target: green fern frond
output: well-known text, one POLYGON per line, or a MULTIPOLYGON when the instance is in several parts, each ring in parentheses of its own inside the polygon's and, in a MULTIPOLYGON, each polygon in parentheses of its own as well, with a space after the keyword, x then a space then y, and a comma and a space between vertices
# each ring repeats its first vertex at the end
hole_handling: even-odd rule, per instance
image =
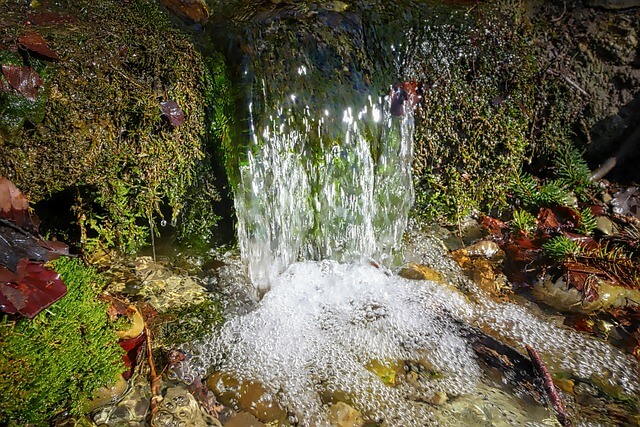
POLYGON ((587 164, 578 150, 565 150, 559 153, 555 160, 555 165, 557 169, 558 180, 564 188, 571 189, 579 198, 584 199, 588 190, 594 186, 591 180, 591 172, 587 164))
POLYGON ((578 256, 582 253, 582 249, 580 245, 574 241, 564 236, 555 236, 542 245, 543 252, 549 257, 553 259, 561 260, 569 258, 574 258, 578 256))
POLYGON ((563 183, 558 180, 552 180, 541 186, 538 193, 537 204, 541 206, 554 206, 558 205, 562 206, 566 206, 570 204, 570 198, 568 192, 564 188, 563 183))
POLYGON ((537 220, 535 216, 528 212, 524 210, 518 210, 513 212, 513 218, 511 222, 512 230, 518 232, 516 231, 521 231, 527 234, 533 233, 537 228, 537 220))
POLYGON ((587 207, 580 212, 580 223, 576 230, 581 233, 585 235, 589 236, 593 234, 597 227, 597 220, 595 216, 589 207, 587 207))

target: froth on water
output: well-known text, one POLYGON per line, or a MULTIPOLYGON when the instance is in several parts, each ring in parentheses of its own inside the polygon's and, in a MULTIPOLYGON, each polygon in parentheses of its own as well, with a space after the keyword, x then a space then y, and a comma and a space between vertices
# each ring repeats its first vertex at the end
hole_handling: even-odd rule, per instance
MULTIPOLYGON (((554 371, 568 371, 581 378, 599 376, 605 381, 631 395, 638 394, 637 363, 617 350, 575 332, 563 329, 530 313, 527 309, 508 303, 489 303, 489 298, 473 298, 473 302, 451 284, 428 281, 411 281, 369 264, 344 264, 333 261, 295 263, 273 281, 271 288, 254 311, 230 319, 218 333, 199 345, 190 365, 199 376, 213 369, 229 373, 241 380, 260 382, 301 426, 331 426, 326 405, 337 400, 348 402, 362 413, 365 419, 376 421, 386 420, 387 425, 418 426, 429 425, 439 419, 438 412, 429 404, 438 393, 452 397, 478 395, 486 388, 483 371, 466 337, 465 325, 479 326, 497 336, 503 336, 518 347, 528 344, 538 349, 554 371), (425 371, 408 381, 408 376, 398 384, 388 384, 372 366, 404 366, 409 362, 425 371)), ((535 411, 522 409, 522 403, 514 397, 507 397, 505 403, 489 402, 496 412, 492 415, 507 425, 543 425, 543 419, 554 417, 540 407, 535 411)), ((452 425, 462 420, 451 418, 452 425)))

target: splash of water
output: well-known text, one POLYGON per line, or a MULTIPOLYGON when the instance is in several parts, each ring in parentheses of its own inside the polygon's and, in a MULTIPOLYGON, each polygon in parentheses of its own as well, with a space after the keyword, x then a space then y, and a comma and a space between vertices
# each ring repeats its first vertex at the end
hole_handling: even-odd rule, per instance
MULTIPOLYGON (((334 400, 347 400, 371 421, 385 420, 386 425, 409 426, 470 424, 464 416, 443 420, 433 406, 426 404, 437 392, 456 397, 481 393, 486 379, 467 338, 465 324, 484 329, 522 349, 525 343, 539 350, 554 372, 566 370, 583 379, 600 377, 601 382, 632 395, 640 393, 637 362, 604 343, 561 328, 522 307, 507 303, 495 303, 470 283, 471 298, 451 285, 463 276, 437 243, 430 243, 421 250, 423 261, 451 278, 447 283, 407 280, 369 263, 370 258, 391 266, 401 255, 401 242, 413 196, 411 165, 413 141, 413 118, 410 112, 401 117, 391 117, 390 100, 363 96, 357 83, 364 80, 365 64, 350 64, 378 31, 349 46, 349 41, 361 37, 361 21, 355 16, 321 12, 318 20, 304 19, 298 24, 310 26, 308 33, 302 31, 295 36, 315 43, 316 26, 332 25, 333 30, 347 29, 347 36, 340 39, 341 53, 314 61, 315 55, 287 39, 289 31, 278 32, 280 20, 266 14, 258 34, 269 43, 255 44, 256 63, 277 70, 249 80, 252 88, 264 75, 280 77, 282 81, 262 83, 263 98, 249 100, 249 145, 246 158, 240 165, 240 181, 234 189, 240 248, 254 286, 271 288, 252 310, 232 313, 222 329, 194 346, 186 368, 192 376, 203 377, 214 369, 225 372, 240 380, 260 382, 269 394, 268 401, 279 402, 291 415, 282 425, 329 426, 328 406, 334 400), (362 98, 348 96, 351 106, 338 102, 322 108, 308 101, 330 85, 321 79, 345 67, 362 98), (422 366, 431 374, 390 387, 370 368, 373 362, 405 364, 408 360, 422 366), (306 65, 286 69, 292 63, 315 64, 318 70, 330 70, 305 86, 306 65), (281 66, 275 58, 296 57, 281 66)), ((522 409, 522 401, 512 396, 503 402, 479 401, 473 404, 488 415, 480 421, 489 425, 547 425, 548 412, 522 409)), ((298 16, 295 8, 280 16, 298 16)), ((390 17, 384 28, 396 21, 390 17)))
MULTIPOLYGON (((637 361, 603 342, 592 339, 577 332, 563 329, 515 304, 493 302, 470 282, 471 299, 451 284, 408 280, 367 264, 345 264, 334 261, 306 261, 293 264, 282 274, 273 280, 271 288, 253 311, 231 318, 213 338, 199 344, 189 366, 200 376, 212 366, 246 382, 259 381, 269 392, 269 398, 287 408, 290 416, 288 421, 301 426, 332 426, 328 415, 331 402, 345 398, 369 420, 385 420, 387 425, 415 427, 440 423, 444 425, 461 425, 469 414, 451 412, 443 419, 436 407, 427 404, 438 392, 454 397, 480 394, 485 382, 483 371, 468 340, 466 325, 480 327, 512 342, 522 350, 525 343, 541 351, 554 372, 569 372, 577 378, 588 381, 598 377, 600 382, 629 396, 640 394, 637 361), (432 375, 422 376, 412 383, 406 379, 396 386, 387 385, 370 367, 375 361, 393 364, 411 361, 420 366, 427 366, 432 375)), ((486 425, 546 425, 554 417, 539 406, 526 406, 514 396, 496 400, 495 395, 490 402, 480 396, 473 404, 487 414, 486 425)), ((443 252, 436 252, 439 258, 432 264, 443 272, 452 268, 443 252)))
POLYGON ((413 133, 413 118, 411 111, 399 118, 387 113, 380 98, 375 102, 369 97, 362 108, 346 107, 340 118, 326 110, 318 114, 307 106, 302 109, 302 118, 297 118, 290 108, 278 107, 259 129, 251 125, 251 142, 246 163, 240 166, 241 181, 235 194, 235 203, 238 220, 238 236, 242 257, 246 260, 252 280, 260 287, 267 284, 290 264, 301 259, 331 259, 348 262, 372 258, 389 265, 400 249, 399 243, 406 227, 407 215, 413 200, 411 169, 413 133))

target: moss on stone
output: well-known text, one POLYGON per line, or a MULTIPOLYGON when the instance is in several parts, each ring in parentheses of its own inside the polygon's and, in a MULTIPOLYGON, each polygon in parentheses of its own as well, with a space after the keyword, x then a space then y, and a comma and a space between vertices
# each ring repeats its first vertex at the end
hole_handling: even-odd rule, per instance
POLYGON ((423 102, 417 112, 414 175, 416 187, 416 213, 427 218, 454 221, 474 211, 505 207, 508 178, 534 157, 555 152, 571 144, 569 111, 563 104, 564 84, 545 72, 541 51, 535 44, 533 30, 524 18, 521 1, 504 1, 478 7, 473 14, 460 11, 441 16, 420 35, 420 43, 413 48, 407 76, 426 85, 423 102))
MULTIPOLYGON (((131 252, 146 241, 153 218, 163 216, 161 206, 169 205, 171 220, 176 220, 184 202, 183 198, 194 179, 194 165, 203 158, 203 140, 205 133, 206 80, 208 72, 203 59, 192 43, 171 24, 166 15, 153 0, 105 1, 67 0, 29 11, 36 16, 40 13, 54 12, 73 17, 66 22, 34 24, 27 30, 40 32, 62 59, 55 62, 40 61, 47 76, 47 97, 42 121, 26 117, 12 145, 0 144, 0 174, 7 175, 36 203, 58 192, 71 190, 76 191, 79 225, 88 227, 91 240, 131 252), (174 100, 185 113, 186 121, 174 129, 161 117, 160 102, 174 100)), ((5 45, 14 43, 19 35, 25 32, 23 2, 8 1, 0 5, 0 13, 12 26, 0 26, 0 36, 5 45)), ((36 60, 25 53, 28 64, 36 60)))
POLYGON ((74 415, 83 415, 95 389, 110 383, 124 370, 114 324, 109 322, 107 314, 107 304, 95 300, 102 287, 101 278, 93 268, 87 267, 78 259, 61 258, 51 263, 69 290, 64 297, 31 320, 13 318, 5 315, 0 320, 0 424, 10 421, 21 423, 27 422, 44 426, 46 420, 66 411, 74 415))

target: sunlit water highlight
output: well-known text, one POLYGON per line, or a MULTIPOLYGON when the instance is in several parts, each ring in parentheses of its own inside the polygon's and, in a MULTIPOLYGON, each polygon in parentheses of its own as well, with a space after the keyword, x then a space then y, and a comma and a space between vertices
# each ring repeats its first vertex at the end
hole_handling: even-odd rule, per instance
POLYGON ((329 111, 312 111, 308 108, 293 107, 301 119, 293 114, 291 108, 279 107, 258 129, 251 123, 251 142, 246 163, 240 168, 241 182, 234 197, 238 220, 238 238, 243 259, 247 261, 250 276, 257 286, 265 286, 290 264, 301 259, 331 259, 348 262, 370 259, 389 265, 400 249, 400 241, 405 228, 407 215, 413 200, 411 169, 413 134, 413 116, 409 113, 399 119, 385 112, 388 101, 369 97, 362 108, 346 107, 340 117, 333 117, 329 111))

